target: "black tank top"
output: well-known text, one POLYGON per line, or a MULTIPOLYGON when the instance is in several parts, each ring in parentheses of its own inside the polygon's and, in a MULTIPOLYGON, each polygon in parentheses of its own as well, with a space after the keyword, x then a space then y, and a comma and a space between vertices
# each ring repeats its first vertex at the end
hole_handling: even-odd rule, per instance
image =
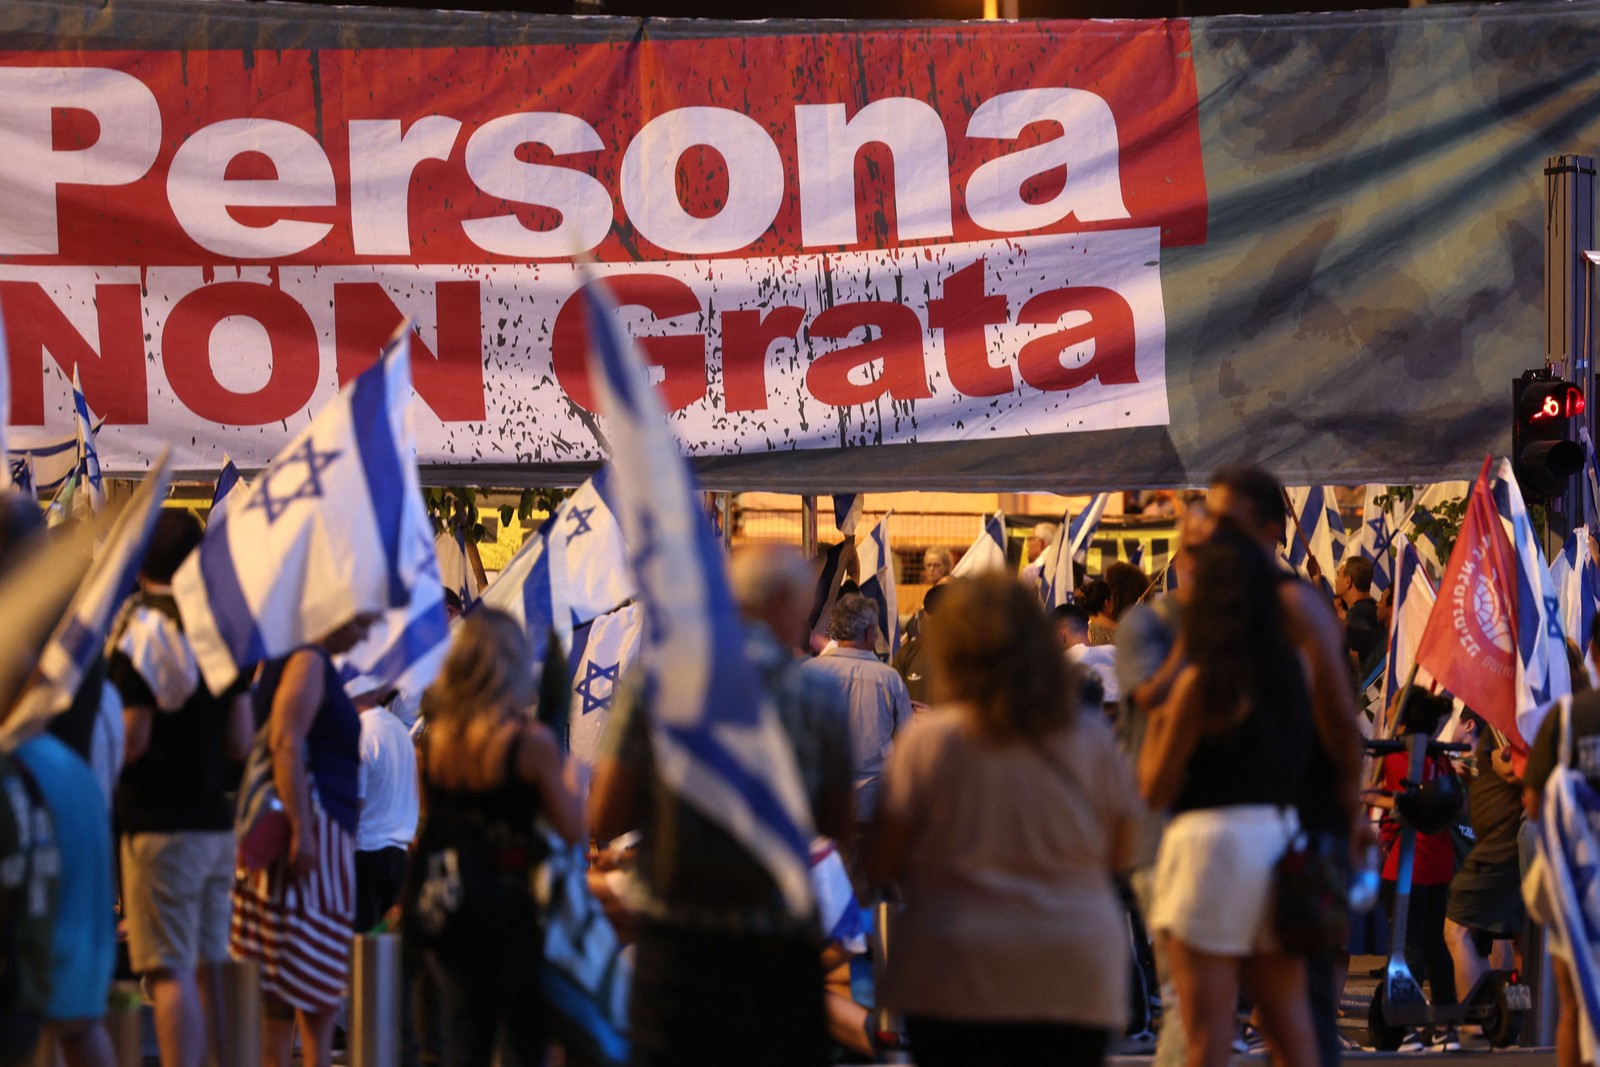
POLYGON ((1172 808, 1176 812, 1241 805, 1291 806, 1297 802, 1314 739, 1309 693, 1293 648, 1280 640, 1278 654, 1288 659, 1275 693, 1260 687, 1240 720, 1201 736, 1186 766, 1184 783, 1172 808))
POLYGON ((521 875, 535 868, 549 852, 536 822, 543 806, 537 787, 522 780, 516 769, 516 757, 524 736, 519 732, 508 745, 502 783, 486 790, 444 788, 429 780, 425 784, 427 803, 427 836, 469 853, 488 870, 500 874, 521 875))

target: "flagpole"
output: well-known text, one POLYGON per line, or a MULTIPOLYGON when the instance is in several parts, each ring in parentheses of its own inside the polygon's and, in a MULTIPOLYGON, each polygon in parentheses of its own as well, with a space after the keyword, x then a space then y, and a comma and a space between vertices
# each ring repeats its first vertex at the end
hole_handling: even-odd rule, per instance
POLYGON ((1404 684, 1400 691, 1401 697, 1394 710, 1394 714, 1391 718, 1385 708, 1385 719, 1380 740, 1386 740, 1392 737, 1394 724, 1399 721, 1402 712, 1418 673, 1420 664, 1414 661, 1404 684))

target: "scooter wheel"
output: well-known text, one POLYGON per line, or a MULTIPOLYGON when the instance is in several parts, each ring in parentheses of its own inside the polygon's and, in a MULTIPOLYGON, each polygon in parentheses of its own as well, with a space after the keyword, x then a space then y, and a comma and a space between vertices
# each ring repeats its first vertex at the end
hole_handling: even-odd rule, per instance
POLYGON ((1379 1051, 1396 1051, 1405 1038, 1405 1029, 1388 1024, 1385 1018, 1386 1003, 1384 987, 1380 982, 1369 1005, 1368 1020, 1369 1038, 1373 1047, 1379 1051))
POLYGON ((1478 999, 1479 1003, 1493 1003, 1493 1013, 1481 1026, 1481 1032, 1486 1041, 1494 1048, 1503 1048, 1516 1043, 1521 1033, 1523 1012, 1512 1008, 1508 1002, 1505 980, 1495 980, 1484 987, 1478 999))

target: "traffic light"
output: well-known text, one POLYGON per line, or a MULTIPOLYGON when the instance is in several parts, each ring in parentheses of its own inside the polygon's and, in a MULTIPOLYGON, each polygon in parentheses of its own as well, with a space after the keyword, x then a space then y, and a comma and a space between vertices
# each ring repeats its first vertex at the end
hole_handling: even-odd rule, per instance
POLYGON ((1524 498, 1549 498, 1563 493, 1570 478, 1583 468, 1585 451, 1575 438, 1586 407, 1583 390, 1573 383, 1553 377, 1548 370, 1526 372, 1513 382, 1513 439, 1512 454, 1514 471, 1524 498))

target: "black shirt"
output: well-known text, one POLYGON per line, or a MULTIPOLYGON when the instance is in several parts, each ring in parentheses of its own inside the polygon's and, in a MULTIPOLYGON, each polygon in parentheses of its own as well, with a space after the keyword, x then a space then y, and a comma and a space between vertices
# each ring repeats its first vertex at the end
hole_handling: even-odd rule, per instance
POLYGON ((1369 597, 1357 601, 1348 607, 1345 615, 1347 647, 1355 653, 1359 662, 1365 663, 1383 641, 1384 635, 1378 620, 1376 600, 1369 597))
MULTIPOLYGON (((191 697, 175 711, 161 711, 148 684, 125 652, 113 651, 109 660, 109 676, 127 708, 141 706, 153 709, 149 742, 144 752, 123 770, 114 803, 120 828, 124 834, 223 831, 233 828, 233 809, 227 794, 234 784, 225 753, 230 705, 248 684, 242 680, 221 697, 211 695, 202 679, 191 697)), ((171 596, 135 593, 137 604, 155 610, 182 625, 171 596)))

